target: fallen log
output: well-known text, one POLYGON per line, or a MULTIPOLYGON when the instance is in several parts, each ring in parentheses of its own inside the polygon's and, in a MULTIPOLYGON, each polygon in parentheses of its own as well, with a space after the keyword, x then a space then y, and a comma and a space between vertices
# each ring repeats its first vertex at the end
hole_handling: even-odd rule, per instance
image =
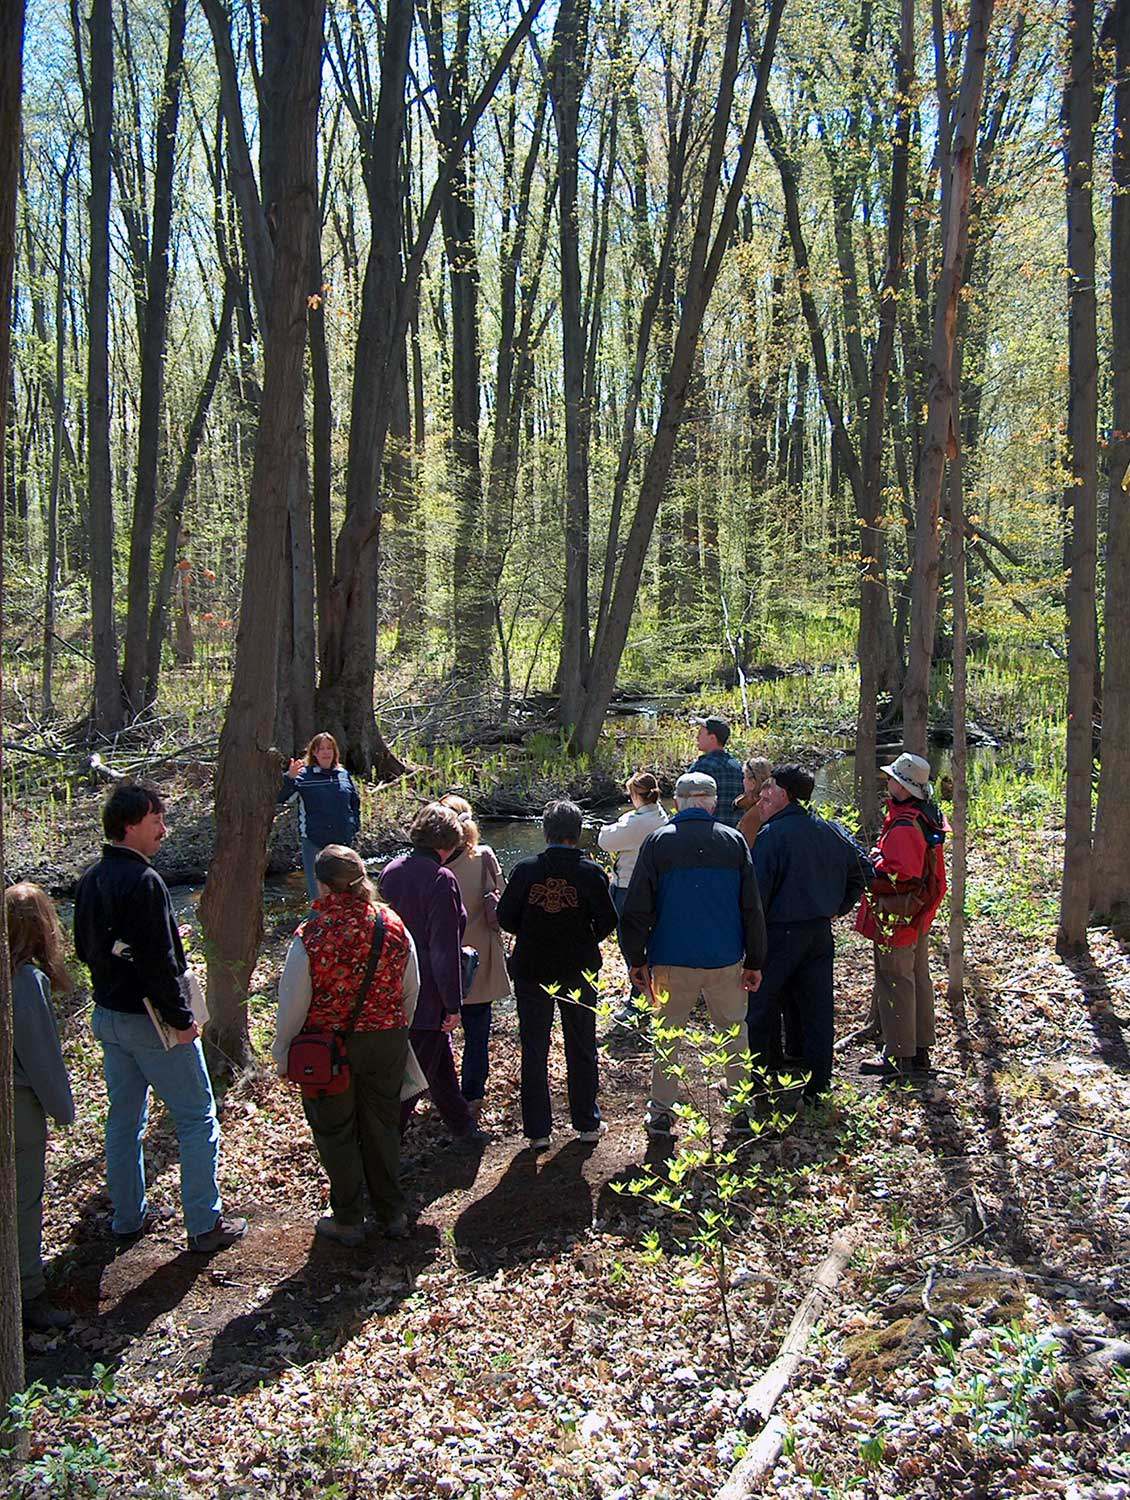
POLYGON ((813 1283, 797 1310, 782 1343, 778 1356, 760 1377, 745 1399, 744 1411, 758 1416, 765 1425, 716 1496, 716 1500, 748 1500, 759 1491, 756 1487, 770 1474, 781 1452, 785 1433, 784 1423, 771 1418, 774 1408, 789 1384, 804 1355, 809 1336, 825 1309, 854 1249, 855 1239, 850 1230, 835 1235, 829 1253, 819 1267, 813 1283))

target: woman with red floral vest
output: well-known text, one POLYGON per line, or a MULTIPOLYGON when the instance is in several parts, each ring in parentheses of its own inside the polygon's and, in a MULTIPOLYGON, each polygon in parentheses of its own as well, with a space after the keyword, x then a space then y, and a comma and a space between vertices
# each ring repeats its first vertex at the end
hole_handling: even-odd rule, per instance
POLYGON ((878 1062, 862 1064, 860 1070, 889 1080, 929 1070, 929 1050, 934 1042, 934 993, 929 971, 928 941, 930 928, 947 889, 944 852, 946 821, 932 799, 929 761, 905 751, 881 770, 888 776, 889 805, 872 858, 875 875, 860 905, 855 930, 874 942, 874 1001, 883 1037, 884 1055, 878 1062))
POLYGON ((331 1214, 317 1220, 317 1234, 356 1247, 364 1241, 366 1188, 376 1226, 388 1237, 403 1238, 408 1232, 404 1198, 399 1179, 401 1093, 411 1061, 407 1032, 420 986, 414 943, 397 914, 378 901, 359 854, 347 846, 330 844, 319 852, 315 866, 319 895, 291 942, 280 981, 276 1033, 271 1054, 284 1077, 290 1044, 302 1029, 339 1032, 348 1059, 350 1080, 344 1091, 303 1098, 304 1110, 330 1184, 331 1214), (358 1011, 357 1004, 368 968, 378 919, 384 928, 378 959, 358 1011))

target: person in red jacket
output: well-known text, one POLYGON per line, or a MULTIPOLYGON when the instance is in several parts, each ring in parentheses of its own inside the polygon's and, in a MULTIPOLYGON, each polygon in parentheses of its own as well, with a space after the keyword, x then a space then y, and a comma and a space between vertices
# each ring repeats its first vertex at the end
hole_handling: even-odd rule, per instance
POLYGON ((891 1079, 929 1070, 929 1050, 934 1041, 934 994, 929 972, 927 937, 946 890, 944 843, 946 829, 945 819, 933 801, 928 760, 906 752, 881 769, 888 777, 889 803, 876 848, 872 852, 875 876, 859 908, 855 930, 874 942, 875 965, 874 998, 882 1033, 884 1056, 878 1062, 862 1064, 860 1071, 891 1079))

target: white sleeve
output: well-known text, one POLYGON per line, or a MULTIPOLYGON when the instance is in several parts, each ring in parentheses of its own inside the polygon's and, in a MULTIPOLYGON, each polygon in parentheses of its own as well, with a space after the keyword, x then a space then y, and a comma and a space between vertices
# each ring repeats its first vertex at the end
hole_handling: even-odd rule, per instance
POLYGON ((607 852, 623 852, 630 851, 638 846, 639 840, 636 829, 630 827, 628 820, 632 814, 625 814, 616 823, 601 826, 598 832, 598 846, 607 852))
POLYGON ((308 956, 301 938, 296 935, 291 941, 280 978, 274 1042, 272 1046, 272 1057, 280 1068, 285 1067, 290 1044, 305 1024, 311 1004, 312 990, 308 956))
POLYGON ((415 1013, 420 987, 420 981, 418 961, 415 945, 411 935, 405 931, 408 942, 408 950, 402 989, 404 1010, 407 1024, 411 1025, 415 1013))

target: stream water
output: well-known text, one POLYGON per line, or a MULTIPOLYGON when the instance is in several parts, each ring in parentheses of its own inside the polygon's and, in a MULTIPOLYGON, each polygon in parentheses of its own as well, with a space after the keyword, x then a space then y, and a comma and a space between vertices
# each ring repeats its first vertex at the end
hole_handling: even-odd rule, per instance
MULTIPOLYGON (((493 848, 504 871, 509 871, 517 861, 544 848, 540 817, 507 819, 482 819, 481 824, 482 838, 493 848)), ((298 921, 309 907, 301 870, 287 875, 269 879, 264 885, 264 918, 268 932, 298 921)), ((828 762, 817 772, 813 805, 846 807, 852 802, 854 760, 849 753, 828 762)), ((178 918, 195 932, 198 925, 197 908, 201 887, 177 886, 171 892, 178 918)), ((627 802, 585 815, 581 847, 595 851, 597 829, 602 823, 614 821, 628 806, 627 802)), ((988 770, 1002 751, 970 747, 970 761, 988 770)), ((930 754, 936 777, 947 774, 951 763, 949 750, 935 750, 930 754)), ((386 859, 369 860, 370 874, 378 874, 386 859)), ((666 802, 669 811, 674 804, 666 802)))

